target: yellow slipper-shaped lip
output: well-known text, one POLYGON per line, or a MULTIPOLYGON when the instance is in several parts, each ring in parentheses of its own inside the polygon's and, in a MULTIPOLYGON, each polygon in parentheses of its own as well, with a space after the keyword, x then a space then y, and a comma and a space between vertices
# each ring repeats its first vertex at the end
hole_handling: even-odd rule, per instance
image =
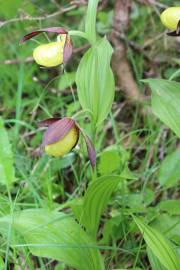
POLYGON ((180 34, 180 7, 170 7, 168 8, 162 12, 161 16, 161 20, 162 24, 168 28, 169 29, 174 31, 172 32, 166 33, 171 36, 179 36, 180 34))

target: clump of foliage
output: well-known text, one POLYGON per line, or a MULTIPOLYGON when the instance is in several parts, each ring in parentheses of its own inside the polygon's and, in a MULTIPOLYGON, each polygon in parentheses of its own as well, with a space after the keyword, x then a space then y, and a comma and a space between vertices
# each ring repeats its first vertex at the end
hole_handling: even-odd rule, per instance
MULTIPOLYGON (((180 74, 178 70, 173 71, 169 79, 145 79, 142 83, 149 84, 152 93, 151 98, 152 111, 156 117, 140 114, 141 108, 137 105, 136 112, 131 108, 133 116, 132 127, 126 133, 120 131, 117 119, 112 108, 114 100, 121 98, 116 96, 114 76, 110 65, 113 49, 106 36, 99 35, 96 30, 96 16, 99 0, 89 0, 87 10, 84 6, 77 11, 81 14, 86 10, 85 27, 79 30, 49 27, 29 34, 22 40, 33 38, 40 32, 58 32, 58 40, 36 47, 33 57, 38 64, 48 67, 48 72, 44 69, 39 70, 35 64, 30 64, 27 71, 24 61, 25 56, 32 45, 30 41, 19 50, 24 50, 18 73, 18 87, 15 98, 11 99, 2 94, 4 102, 10 111, 15 109, 15 118, 10 118, 3 109, 3 115, 0 119, 0 172, 1 194, 0 239, 1 243, 0 258, 0 269, 27 269, 75 269, 79 270, 128 269, 148 269, 150 265, 155 270, 163 269, 180 270, 180 263, 178 246, 180 245, 178 186, 180 175, 180 151, 176 148, 180 134, 180 83, 172 80, 180 74), (78 62, 78 66, 75 70, 70 58, 72 50, 71 38, 75 44, 87 43, 89 47, 78 62), (166 146, 167 155, 163 160, 159 159, 159 145, 161 140, 166 146), (55 95, 50 87, 54 80, 48 81, 51 72, 59 82, 55 84, 58 89, 55 95), (56 53, 53 60, 47 57, 52 45, 56 53), (33 88, 33 92, 24 92, 24 86, 33 88), (58 71, 52 68, 61 64, 66 64, 58 71), (48 127, 42 140, 42 133, 44 126, 48 127), (110 143, 105 143, 106 136, 110 136, 110 143), (108 127, 107 119, 110 119, 111 132, 108 127), (72 89, 75 83, 77 87, 77 93, 72 89), (41 125, 35 129, 35 120, 41 125), (34 150, 39 144, 38 155, 34 150), (64 88, 72 91, 63 93, 64 88), (145 123, 141 127, 141 117, 145 123), (146 150, 145 156, 140 150, 146 150), (164 124, 158 122, 158 117, 164 124), (43 149, 48 154, 42 153, 43 149), (43 81, 45 85, 42 90, 43 81), (78 143, 80 147, 75 147, 78 143)), ((101 12, 101 23, 97 24, 100 29, 108 27, 108 22, 111 15, 101 12)), ((133 29, 130 35, 137 35, 133 29)), ((14 66, 10 72, 15 72, 14 66)), ((149 10, 144 13, 148 16, 149 10)))

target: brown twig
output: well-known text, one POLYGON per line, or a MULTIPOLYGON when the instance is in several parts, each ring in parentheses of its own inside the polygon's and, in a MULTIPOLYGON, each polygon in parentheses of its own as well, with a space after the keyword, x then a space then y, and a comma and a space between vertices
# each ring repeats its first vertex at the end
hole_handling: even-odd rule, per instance
POLYGON ((58 11, 51 14, 44 15, 35 17, 28 16, 24 16, 16 18, 13 18, 9 20, 4 21, 0 21, 0 27, 2 27, 8 24, 13 23, 27 21, 39 21, 43 20, 50 19, 54 18, 65 13, 75 9, 78 6, 74 5, 73 5, 69 6, 69 7, 58 10, 58 11))
POLYGON ((1 61, 0 64, 5 65, 9 65, 20 64, 21 62, 28 63, 34 62, 33 61, 33 57, 28 57, 24 60, 16 59, 8 59, 4 61, 1 61))
POLYGON ((115 2, 114 13, 113 31, 112 32, 111 39, 115 49, 112 60, 112 65, 115 75, 116 73, 117 79, 117 85, 121 87, 120 88, 124 90, 128 97, 133 100, 142 100, 142 98, 140 94, 132 73, 131 67, 128 61, 126 51, 126 46, 124 42, 119 38, 119 34, 123 34, 127 31, 128 27, 129 17, 129 12, 132 2, 132 0, 116 0, 115 2))
MULTIPOLYGON (((71 1, 70 3, 71 5, 69 7, 61 9, 51 14, 47 14, 40 16, 35 17, 29 16, 25 16, 9 19, 11 20, 1 21, 0 22, 0 28, 8 24, 19 22, 28 21, 40 21, 48 19, 51 19, 63 14, 72 10, 73 10, 78 7, 83 5, 87 5, 87 1, 85 0, 78 0, 76 1, 71 1)), ((100 6, 99 6, 98 10, 102 10, 107 4, 107 0, 104 0, 100 6)))
POLYGON ((153 5, 156 6, 160 8, 166 8, 169 6, 164 4, 163 4, 155 0, 135 0, 141 4, 149 5, 153 5))
MULTIPOLYGON (((126 103, 127 102, 124 102, 120 104, 119 103, 113 114, 114 119, 115 118, 119 115, 126 103)), ((113 124, 112 123, 112 119, 110 119, 107 123, 105 127, 104 126, 104 130, 105 132, 112 128, 113 124)))
POLYGON ((87 5, 87 1, 85 0, 74 0, 70 2, 72 5, 80 6, 85 5, 87 5))
POLYGON ((155 0, 138 0, 139 3, 147 5, 154 5, 155 4, 155 0))
MULTIPOLYGON (((79 6, 86 5, 88 4, 88 0, 74 0, 70 2, 71 4, 79 6)), ((108 0, 102 0, 98 6, 98 11, 100 11, 104 9, 107 5, 108 4, 108 0)))

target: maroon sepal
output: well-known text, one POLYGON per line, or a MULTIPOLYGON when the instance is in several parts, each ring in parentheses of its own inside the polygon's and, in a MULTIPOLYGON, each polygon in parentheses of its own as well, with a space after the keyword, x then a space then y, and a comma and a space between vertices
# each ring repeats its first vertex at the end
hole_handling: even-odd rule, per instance
POLYGON ((60 120, 56 121, 52 124, 50 124, 44 135, 42 143, 42 146, 44 146, 57 142, 61 139, 74 127, 76 127, 75 121, 72 119, 67 117, 60 120))
POLYGON ((65 43, 64 47, 63 56, 63 63, 66 64, 71 57, 72 53, 72 45, 69 37, 67 34, 65 43))
POLYGON ((96 164, 96 153, 95 149, 91 140, 84 132, 81 128, 80 130, 85 140, 87 148, 88 155, 92 168, 94 168, 96 164))
POLYGON ((167 33, 168 36, 180 36, 180 19, 177 26, 177 29, 175 31, 167 33))
POLYGON ((35 31, 32 32, 27 34, 20 40, 20 44, 21 44, 30 39, 40 34, 40 33, 47 32, 61 34, 68 34, 68 33, 64 28, 60 27, 49 27, 51 28, 46 28, 35 31))
POLYGON ((41 121, 37 123, 38 127, 48 127, 52 124, 56 122, 62 118, 58 118, 52 117, 54 118, 49 118, 41 121))

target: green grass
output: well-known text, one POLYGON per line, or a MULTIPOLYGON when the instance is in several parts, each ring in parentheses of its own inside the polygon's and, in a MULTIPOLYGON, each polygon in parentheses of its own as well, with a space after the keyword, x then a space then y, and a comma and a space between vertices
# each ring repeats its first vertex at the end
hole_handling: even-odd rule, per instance
MULTIPOLYGON (((59 88, 60 80, 64 73, 62 68, 44 69, 39 68, 35 62, 25 64, 23 60, 32 55, 33 48, 37 45, 33 40, 22 46, 18 44, 22 36, 29 31, 42 27, 62 25, 72 30, 83 30, 85 7, 80 7, 68 13, 54 18, 41 21, 27 21, 8 24, 0 28, 1 49, 0 54, 1 61, 0 68, 1 79, 0 104, 0 114, 3 120, 12 148, 15 172, 15 180, 10 188, 0 182, 0 263, 0 269, 37 269, 46 270, 72 269, 54 258, 46 258, 40 255, 36 255, 26 240, 26 236, 12 226, 17 220, 14 214, 22 210, 42 208, 48 210, 60 211, 82 221, 79 213, 81 205, 77 199, 83 197, 95 175, 90 168, 83 139, 79 141, 80 147, 75 148, 72 152, 60 159, 51 158, 44 154, 39 154, 43 131, 39 129, 37 123, 41 120, 57 115, 61 117, 71 116, 79 111, 80 107, 75 84, 70 88, 65 86, 63 90, 59 88), (19 64, 2 64, 7 59, 19 60, 19 64), (5 227, 1 220, 9 214, 11 218, 5 227)), ((143 104, 134 104, 126 99, 122 91, 116 91, 115 98, 111 112, 105 121, 100 125, 94 141, 97 152, 97 177, 102 177, 108 166, 111 175, 119 175, 123 172, 125 176, 114 191, 101 217, 97 235, 97 242, 90 243, 91 250, 100 250, 105 262, 105 269, 150 269, 150 259, 147 252, 147 245, 131 215, 139 216, 147 223, 161 233, 171 244, 175 250, 180 244, 179 223, 176 219, 179 214, 158 208, 161 202, 168 200, 178 200, 179 194, 179 186, 177 181, 170 189, 161 185, 159 181, 159 171, 165 157, 173 153, 178 147, 179 143, 176 135, 151 112, 150 105, 150 90, 140 80, 147 77, 159 77, 180 81, 179 66, 174 60, 179 58, 175 40, 166 37, 156 38, 164 30, 153 7, 147 7, 134 2, 129 29, 126 38, 141 46, 147 41, 154 39, 151 46, 146 48, 145 53, 152 59, 158 60, 153 64, 148 62, 147 58, 128 45, 128 58, 141 93, 145 94, 147 98, 143 104), (167 226, 161 224, 162 214, 167 214, 169 218, 167 226), (115 111, 123 105, 118 115, 115 111), (162 63, 159 62, 164 57, 168 59, 162 63), (106 155, 104 150, 110 151, 110 156, 106 155), (114 146, 113 151, 107 147, 114 146)), ((18 1, 21 8, 33 16, 39 16, 44 13, 50 14, 58 10, 53 1, 33 1, 26 1, 27 5, 23 4, 24 1, 18 1)), ((99 35, 103 36, 105 32, 109 33, 111 29, 113 1, 109 1, 108 5, 105 10, 99 12, 97 25, 99 35)), ((65 69, 66 72, 75 72, 82 56, 81 52, 75 54, 65 69)), ((78 122, 91 136, 91 125, 88 118, 84 119, 83 115, 78 117, 78 122)), ((1 17, 6 20, 16 17, 16 13, 11 14, 12 7, 7 5, 1 12, 1 17)), ((84 45, 86 41, 74 37, 72 42, 76 48, 84 45)), ((53 249, 61 251, 67 243, 55 243, 53 249)), ((77 249, 83 257, 81 246, 78 242, 76 246, 70 246, 73 253, 77 249)), ((52 243, 39 243, 41 250, 51 247, 52 243)), ((41 35, 36 39, 41 42, 47 42, 46 36, 41 35)), ((62 6, 67 7, 67 1, 63 1, 62 6)), ((160 1, 164 4, 170 4, 170 1, 160 1)), ((164 269, 158 260, 159 269, 164 269)), ((100 204, 97 200, 97 209, 100 204)), ((42 228, 47 225, 43 223, 42 228)))

